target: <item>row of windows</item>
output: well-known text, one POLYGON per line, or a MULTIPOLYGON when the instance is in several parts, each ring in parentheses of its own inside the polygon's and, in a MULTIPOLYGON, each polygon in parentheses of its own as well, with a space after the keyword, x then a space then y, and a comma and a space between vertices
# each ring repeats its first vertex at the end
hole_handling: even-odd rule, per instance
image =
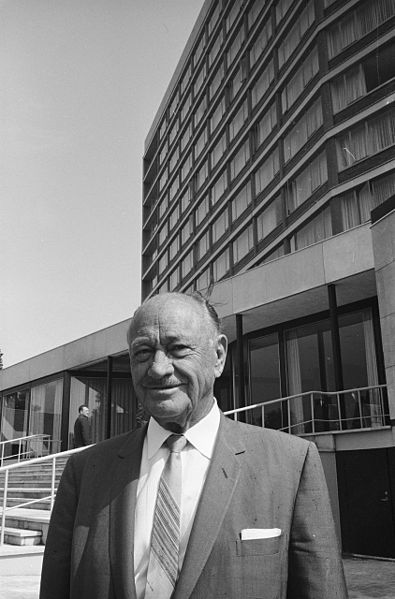
MULTIPOLYGON (((391 196, 395 195, 395 171, 361 185, 340 196, 334 198, 317 214, 307 223, 297 230, 289 239, 287 252, 292 252, 369 221, 371 210, 378 206, 391 196)), ((228 274, 232 266, 234 267, 263 239, 281 223, 283 216, 282 204, 279 195, 259 214, 249 224, 235 240, 228 245, 194 281, 194 287, 201 290, 208 287, 211 281, 216 282, 228 274)), ((229 225, 229 214, 224 211, 211 228, 211 232, 207 231, 194 245, 178 267, 174 270, 161 287, 161 291, 174 289, 178 285, 190 274, 195 264, 206 255, 211 246, 210 235, 214 238, 216 226, 224 233, 229 225)), ((286 249, 283 244, 264 258, 262 262, 284 255, 286 249)))
MULTIPOLYGON (((335 139, 339 172, 363 159, 395 145, 395 109, 392 108, 361 122, 339 136, 335 139)), ((328 175, 326 153, 322 152, 312 160, 293 178, 285 186, 285 198, 286 214, 290 215, 327 181, 328 175)), ((175 258, 180 248, 180 238, 182 246, 188 242, 195 229, 203 222, 219 202, 228 188, 228 170, 224 169, 214 183, 210 190, 200 201, 181 229, 179 238, 173 241, 168 252, 162 258, 160 271, 164 269, 168 261, 175 258)), ((275 148, 254 171, 248 181, 229 203, 231 222, 235 222, 252 202, 252 180, 256 197, 269 186, 279 171, 279 148, 275 148)), ((184 194, 181 202, 176 204, 160 229, 158 235, 158 247, 167 242, 169 233, 176 227, 182 214, 189 206, 190 198, 188 189, 184 194)), ((222 216, 212 226, 212 242, 215 243, 225 231, 229 225, 228 217, 222 216)), ((234 161, 235 175, 237 173, 239 159, 241 166, 249 157, 243 153, 247 147, 245 143, 236 155, 234 161)), ((230 168, 229 177, 233 176, 230 168)))
MULTIPOLYGON (((391 59, 395 48, 395 41, 374 52, 333 80, 330 85, 333 110, 336 113, 384 83, 395 77, 395 62, 391 59)), ((295 155, 322 124, 322 110, 321 99, 319 98, 307 108, 299 120, 284 138, 284 159, 285 163, 295 155)), ((206 180, 209 174, 209 166, 212 172, 225 155, 229 146, 249 119, 248 99, 246 97, 209 155, 209 164, 205 163, 197 175, 199 188, 206 180)), ((207 125, 202 131, 194 147, 186 156, 180 170, 180 182, 177 176, 169 187, 168 194, 164 196, 159 207, 158 216, 162 218, 168 206, 190 173, 193 167, 193 157, 198 158, 208 142, 207 125)), ((368 140, 369 133, 365 132, 366 145, 364 150, 358 147, 353 152, 348 139, 339 150, 339 169, 350 166, 360 159, 384 148, 386 140, 377 140, 375 136, 368 140)), ((265 111, 261 119, 255 123, 252 141, 254 151, 258 150, 277 124, 277 113, 274 101, 265 111)), ((311 65, 318 64, 314 58, 317 54, 315 49, 302 65, 293 80, 301 81, 311 65)), ((235 177, 243 166, 243 160, 248 154, 248 148, 240 149, 240 154, 232 159, 231 171, 235 177)), ((181 154, 177 147, 169 161, 169 171, 173 170, 181 154)), ((162 190, 168 180, 167 170, 162 176, 159 183, 162 190)), ((185 196, 190 194, 188 189, 179 202, 187 207, 190 202, 185 202, 185 196)), ((346 133, 354 147, 356 133, 346 133)), ((221 116, 225 113, 225 104, 220 102, 221 116)), ((210 124, 218 118, 218 108, 214 113, 210 124)), ((392 144, 390 136, 388 143, 392 144)))
MULTIPOLYGON (((327 41, 329 57, 333 58, 348 46, 366 35, 395 14, 395 6, 392 0, 377 0, 377 2, 365 2, 342 17, 331 27, 327 30, 327 41)), ((314 1, 310 0, 297 18, 291 29, 278 47, 278 59, 280 68, 292 56, 304 35, 309 29, 315 20, 314 1)), ((210 68, 219 54, 224 42, 224 33, 221 29, 208 52, 208 62, 202 64, 195 77, 190 91, 178 111, 183 122, 192 106, 192 90, 195 97, 200 92, 207 78, 207 65, 210 68)), ((318 57, 315 50, 284 89, 282 99, 283 111, 289 109, 299 92, 318 70, 318 57)), ((251 69, 255 65, 267 47, 273 33, 270 14, 261 26, 248 53, 248 63, 251 69)), ((226 54, 226 68, 229 70, 247 37, 243 23, 231 43, 226 54)), ((169 119, 177 112, 180 96, 186 88, 192 76, 192 69, 190 63, 169 105, 169 119)), ((225 76, 225 64, 221 62, 209 84, 209 99, 213 98, 225 76)), ((231 95, 235 95, 246 76, 246 61, 242 62, 240 71, 244 71, 244 77, 237 75, 235 81, 230 83, 231 95)), ((195 127, 198 125, 207 107, 207 97, 203 97, 193 116, 195 127)), ((276 3, 276 15, 285 14, 292 3, 287 1, 276 3)), ((205 39, 204 35, 198 43, 193 61, 196 65, 206 44, 201 41, 205 39)), ((179 129, 179 123, 177 119, 168 133, 170 144, 174 141, 179 129)), ((160 152, 159 161, 161 165, 169 148, 166 143, 160 152)), ((160 138, 164 136, 168 122, 166 117, 160 129, 160 138)), ((234 2, 232 10, 239 12, 243 2, 234 2)), ((257 18, 256 9, 251 7, 252 14, 257 18)))

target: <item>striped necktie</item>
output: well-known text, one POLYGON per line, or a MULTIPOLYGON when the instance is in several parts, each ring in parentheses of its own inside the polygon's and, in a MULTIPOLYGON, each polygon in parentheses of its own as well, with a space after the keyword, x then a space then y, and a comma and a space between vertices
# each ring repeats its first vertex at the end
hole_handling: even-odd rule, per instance
POLYGON ((178 577, 179 561, 180 529, 181 483, 182 479, 181 458, 180 453, 187 443, 187 439, 182 435, 173 434, 165 442, 170 451, 160 479, 154 515, 149 562, 145 595, 145 599, 169 599, 173 592, 178 577))

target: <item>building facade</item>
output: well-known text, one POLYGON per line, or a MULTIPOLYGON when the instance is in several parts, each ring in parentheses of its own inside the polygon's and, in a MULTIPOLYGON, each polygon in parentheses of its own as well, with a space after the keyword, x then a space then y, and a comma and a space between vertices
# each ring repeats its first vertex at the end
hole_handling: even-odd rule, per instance
POLYGON ((395 163, 395 9, 394 1, 272 0, 206 0, 147 137, 144 156, 142 282, 143 298, 167 291, 199 291, 210 296, 218 310, 231 343, 226 371, 215 392, 223 410, 234 410, 264 402, 268 405, 240 412, 240 419, 306 436, 317 443, 325 469, 345 551, 395 557, 395 399, 394 348, 395 328, 394 227, 395 163))

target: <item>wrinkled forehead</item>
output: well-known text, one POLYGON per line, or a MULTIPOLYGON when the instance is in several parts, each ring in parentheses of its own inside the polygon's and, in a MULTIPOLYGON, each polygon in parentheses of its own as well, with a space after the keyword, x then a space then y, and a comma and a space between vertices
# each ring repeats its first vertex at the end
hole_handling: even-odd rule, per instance
POLYGON ((199 337, 203 334, 209 334, 214 328, 204 306, 187 296, 175 295, 158 295, 145 302, 135 313, 132 319, 128 337, 130 343, 137 337, 144 335, 151 331, 155 331, 160 335, 181 335, 182 333, 194 336, 199 337))

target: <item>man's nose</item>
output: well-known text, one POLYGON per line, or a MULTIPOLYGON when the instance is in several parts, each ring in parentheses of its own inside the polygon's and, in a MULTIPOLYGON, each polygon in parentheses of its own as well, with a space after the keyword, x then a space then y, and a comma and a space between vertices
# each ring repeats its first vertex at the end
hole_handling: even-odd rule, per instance
POLYGON ((153 378, 161 378, 165 376, 173 373, 174 369, 171 361, 163 350, 156 350, 154 357, 149 369, 148 374, 153 378))

